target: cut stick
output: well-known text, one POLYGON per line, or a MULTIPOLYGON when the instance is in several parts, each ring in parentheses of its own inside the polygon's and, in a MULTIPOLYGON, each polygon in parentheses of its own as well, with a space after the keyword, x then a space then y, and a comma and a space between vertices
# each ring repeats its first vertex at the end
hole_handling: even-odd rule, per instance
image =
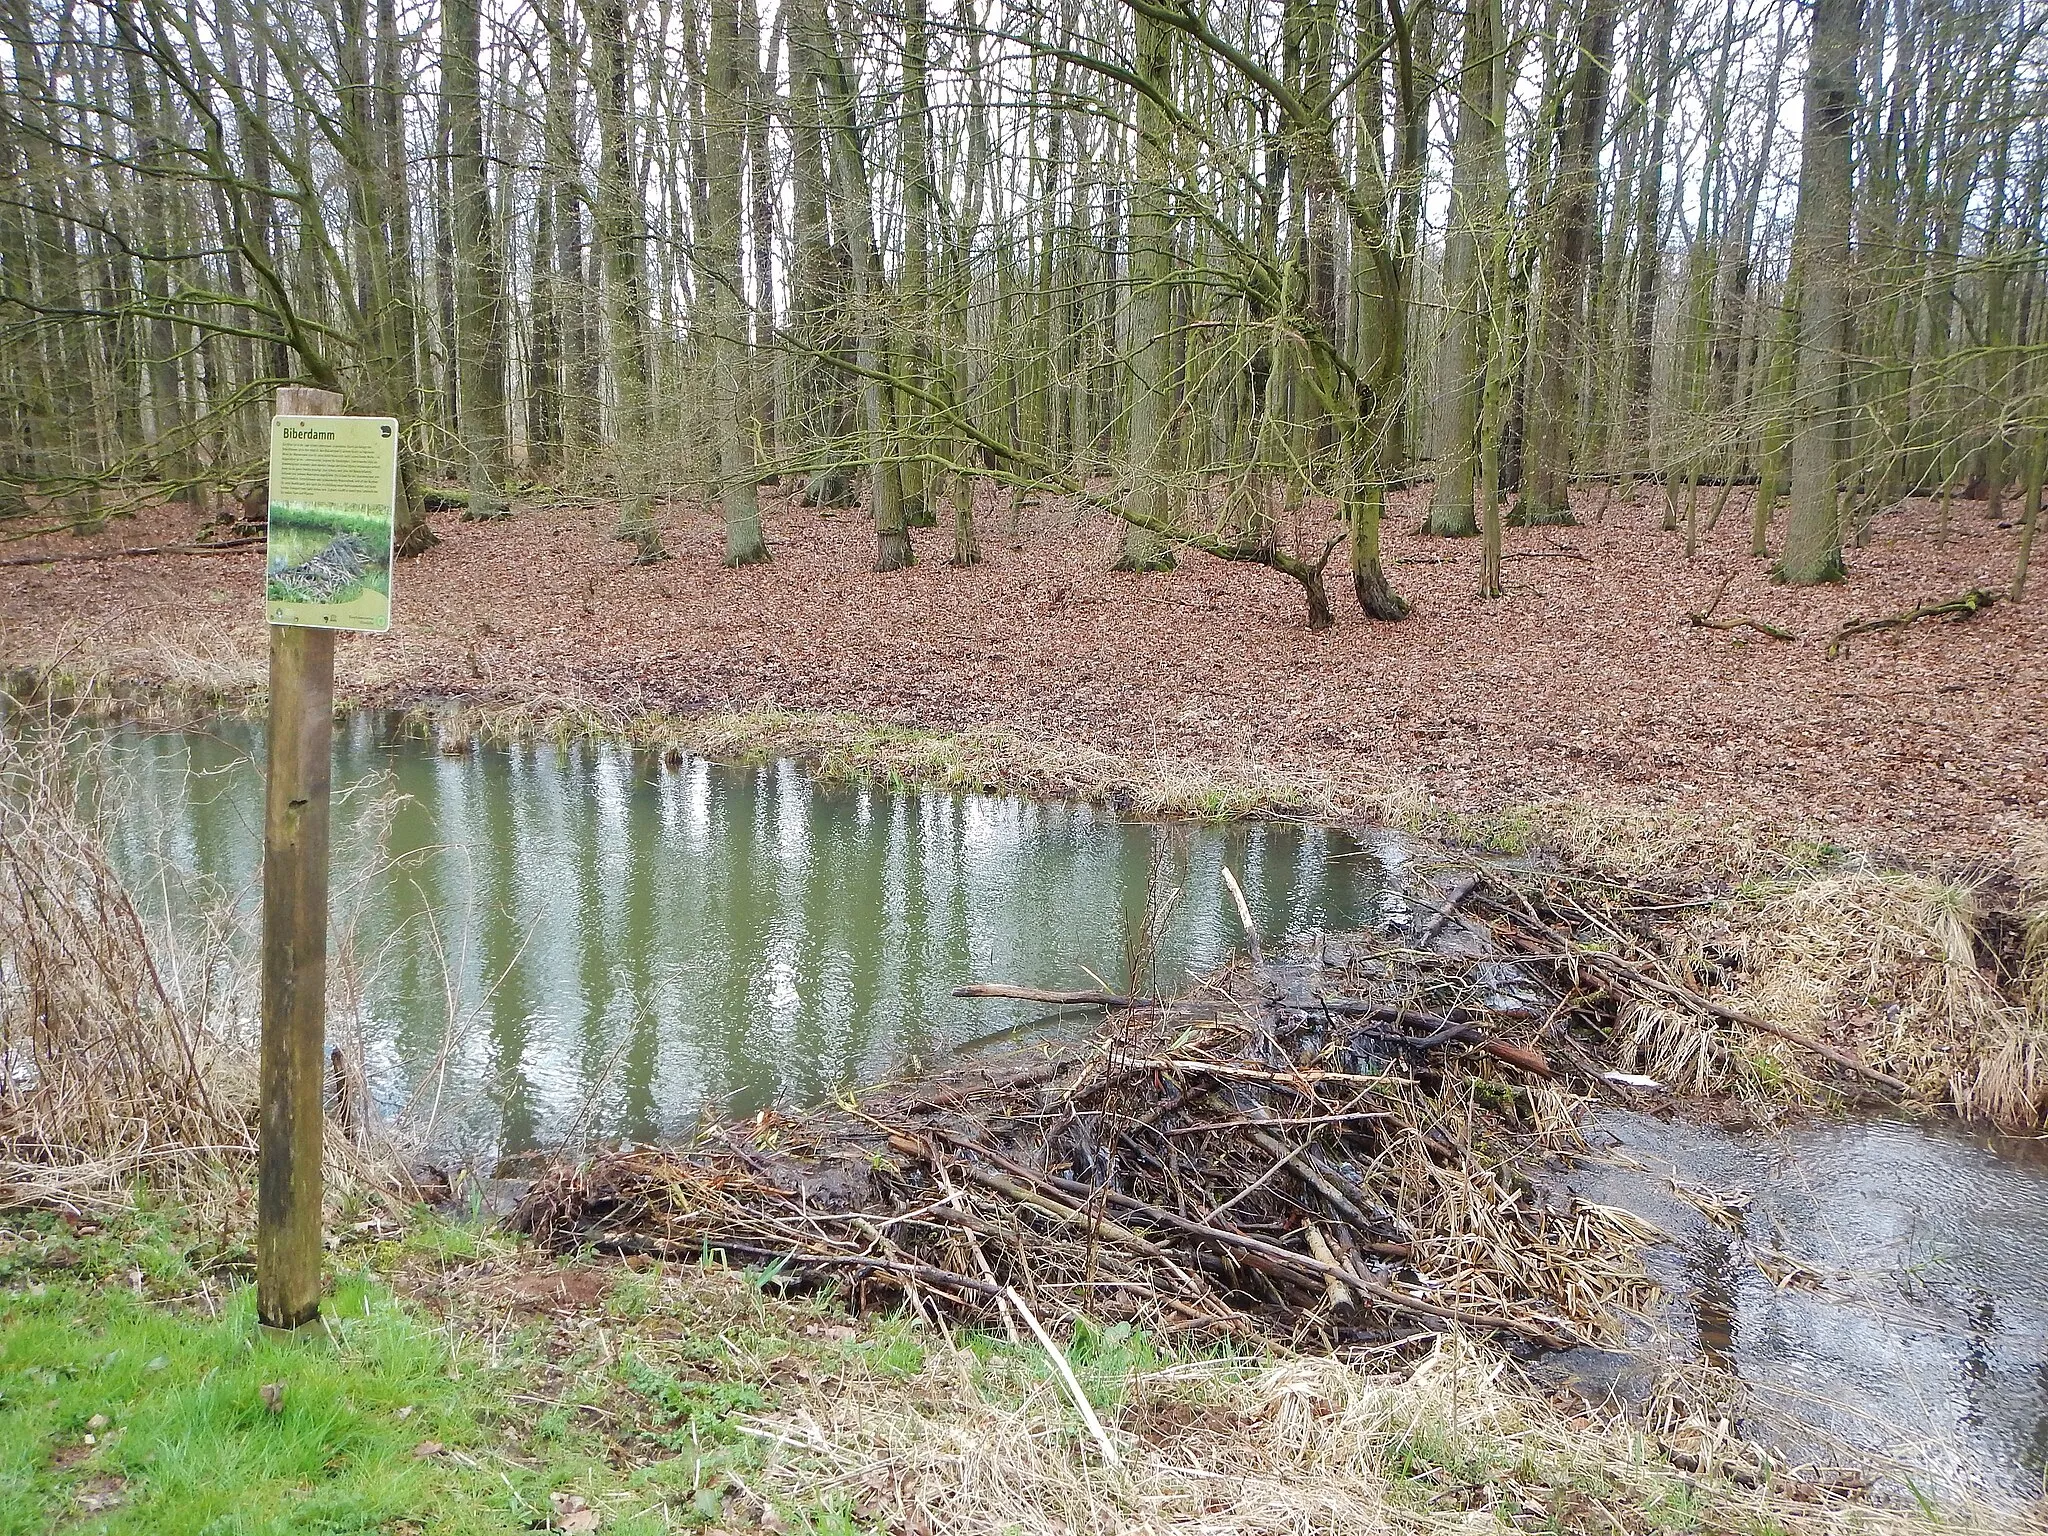
POLYGON ((1248 941, 1251 958, 1255 971, 1263 972, 1264 966, 1260 937, 1252 919, 1246 900, 1236 879, 1226 864, 1221 870, 1221 876, 1232 898, 1248 941))
POLYGON ((1005 1295, 1022 1317, 1044 1350, 1057 1375, 1073 1402, 1106 1463, 1112 1467, 1120 1465, 1118 1453, 1075 1376, 1068 1361, 1032 1310, 1014 1286, 1007 1288, 1005 1295))
POLYGON ((1455 916, 1458 910, 1480 885, 1482 877, 1477 872, 1462 878, 1443 894, 1441 902, 1432 915, 1417 931, 1414 940, 1414 948, 1425 952, 1431 950, 1437 937, 1455 916))
POLYGON ((959 998, 1018 1000, 1062 1007, 1098 1006, 1115 1009, 1142 1007, 1162 1008, 1173 1006, 1160 999, 1134 997, 1098 990, 1057 990, 996 983, 979 983, 953 988, 952 995, 959 998))
MULTIPOLYGON (((1311 1222, 1304 1225, 1304 1237, 1309 1247, 1319 1261, 1333 1269, 1346 1269, 1317 1225, 1311 1222)), ((1348 1284, 1333 1277, 1325 1277, 1325 1297, 1333 1307, 1350 1308, 1355 1302, 1348 1284)))

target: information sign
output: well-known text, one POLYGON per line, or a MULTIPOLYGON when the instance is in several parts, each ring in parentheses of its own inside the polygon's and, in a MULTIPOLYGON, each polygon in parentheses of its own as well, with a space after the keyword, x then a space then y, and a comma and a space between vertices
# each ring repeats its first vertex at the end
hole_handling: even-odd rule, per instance
POLYGON ((389 418, 279 415, 272 420, 266 562, 266 610, 271 624, 373 632, 389 629, 397 482, 397 422, 389 418))

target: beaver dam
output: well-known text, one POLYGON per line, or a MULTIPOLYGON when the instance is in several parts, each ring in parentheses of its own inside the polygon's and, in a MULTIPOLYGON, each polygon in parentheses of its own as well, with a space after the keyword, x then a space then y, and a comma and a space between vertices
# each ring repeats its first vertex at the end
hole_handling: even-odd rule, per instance
POLYGON ((830 1286, 861 1307, 898 1307, 1043 1338, 1046 1318, 1126 1319, 1177 1336, 1295 1347, 1419 1347, 1448 1330, 1483 1330, 1523 1356, 1538 1379, 1594 1400, 1630 1401, 1675 1453, 1740 1478, 1784 1477, 1841 1491, 1870 1485, 2035 1494, 2048 1447, 2048 1285, 2032 1255, 2048 1221, 2048 1181, 2035 1166, 1883 1116, 1812 1131, 1858 1149, 1847 1157, 1817 1141, 1818 1186, 1737 1136, 1672 1112, 1672 1080, 1722 1058, 1803 1063, 1807 1084, 1879 1111, 1900 1104, 1905 1086, 1844 1049, 1726 1007, 1688 984, 1652 942, 1642 894, 1540 873, 1441 866, 1412 890, 1405 920, 1372 932, 1314 937, 1270 958, 1242 907, 1248 955, 1177 1000, 972 984, 961 994, 1110 1010, 1098 1033, 846 1097, 828 1108, 711 1127, 689 1148, 625 1148, 554 1169, 531 1187, 514 1221, 553 1248, 744 1266, 784 1286, 830 1286), (1901 1211, 1916 1197, 1936 1214, 1933 1243, 1901 1211))
MULTIPOLYGON (((1462 1325, 1553 1350, 1605 1335, 1648 1285, 1636 1255, 1654 1231, 1611 1207, 1543 1197, 1528 1175, 1547 1155, 1578 1143, 1573 1105, 1584 1096, 1651 1101, 1666 1085, 1621 1066, 1634 1015, 1688 1005, 1705 1033, 1787 1033, 1702 997, 1636 960, 1566 935, 1608 921, 1558 882, 1472 872, 1414 902, 1418 920, 1390 934, 1315 939, 1304 951, 1269 960, 1245 911, 1249 958, 1177 1001, 972 984, 961 993, 1114 1010, 1103 1035, 1030 1061, 964 1068, 804 1115, 763 1114, 744 1127, 719 1126, 688 1151, 626 1150, 551 1173, 529 1192, 518 1221, 546 1243, 772 1266, 784 1280, 832 1282, 860 1298, 947 1309, 1013 1328, 1039 1310, 1125 1317, 1196 1334, 1257 1332, 1299 1344, 1383 1343, 1462 1325)), ((1794 1039, 1851 1090, 1896 1093, 1904 1087, 1824 1042, 1794 1039)))

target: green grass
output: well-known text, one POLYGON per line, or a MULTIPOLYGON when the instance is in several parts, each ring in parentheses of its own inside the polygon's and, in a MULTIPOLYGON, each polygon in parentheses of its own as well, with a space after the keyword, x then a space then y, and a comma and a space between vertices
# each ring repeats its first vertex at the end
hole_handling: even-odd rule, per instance
POLYGON ((1185 1463, 1223 1431, 1254 1476, 1286 1481, 1327 1452, 1353 1520, 1398 1514, 1399 1529, 1467 1530, 1468 1511, 1499 1516, 1481 1529, 1765 1532, 1781 1509, 1645 1458, 1639 1437, 1563 1427, 1537 1404, 1479 1387, 1424 1386, 1391 1414, 1337 1379, 1301 1377, 1301 1405, 1328 1404, 1284 1434, 1272 1423, 1271 1360, 1177 1352, 1130 1324, 1077 1324, 1066 1356, 1103 1418, 1122 1425, 1134 1482, 1104 1477, 1043 1351, 969 1329, 953 1334, 964 1354, 902 1315, 852 1320, 827 1296, 784 1297, 773 1275, 686 1266, 558 1265, 501 1235, 416 1214, 397 1238, 349 1241, 331 1257, 324 1337, 269 1338, 254 1323, 246 1246, 172 1208, 117 1218, 98 1231, 42 1217, 0 1216, 0 1533, 184 1536, 378 1532, 394 1536, 459 1536, 557 1529, 565 1499, 584 1500, 606 1534, 760 1529, 819 1536, 898 1530, 899 1496, 943 1495, 962 1458, 999 1461, 1018 1482, 983 1492, 1049 1513, 1103 1498, 1110 1518, 1180 1495, 1185 1463), (837 1414, 832 1441, 883 1459, 851 1483, 844 1462, 789 1437, 837 1414), (1379 1425, 1362 1444, 1340 1429, 1349 1401, 1379 1425), (1532 1526, 1516 1498, 1537 1494, 1548 1518, 1532 1526), (1065 1445, 1049 1464, 1025 1450, 1065 1445), (263 1389, 283 1384, 273 1412, 263 1389))
MULTIPOLYGON (((628 1355, 608 1371, 562 1371, 535 1333, 482 1342, 436 1320, 366 1272, 342 1273, 324 1308, 325 1334, 308 1340, 276 1340, 257 1326, 249 1284, 203 1274, 187 1247, 146 1221, 113 1234, 77 1239, 41 1224, 0 1251, 0 1536, 50 1531, 206 1536, 315 1532, 475 1533, 529 1531, 547 1523, 553 1495, 578 1495, 603 1512, 606 1532, 668 1531, 692 1504, 694 1471, 706 1447, 737 1444, 732 1417, 763 1405, 757 1393, 679 1384, 628 1355), (629 1414, 631 1458, 610 1423, 619 1399, 629 1414), (265 1402, 265 1385, 283 1384, 275 1411, 265 1402)), ((430 1234, 426 1252, 454 1259, 466 1245, 430 1234)))
POLYGON ((378 514, 353 512, 343 508, 291 502, 274 504, 270 509, 268 522, 273 531, 283 528, 317 538, 321 546, 341 532, 356 532, 372 550, 383 550, 390 538, 390 523, 378 514))
MULTIPOLYGON (((307 1532, 466 1536, 547 1528, 557 1495, 586 1499, 607 1532, 642 1533, 751 1522, 730 1501, 759 1467, 761 1442, 742 1431, 748 1417, 775 1410, 784 1372, 880 1382, 919 1398, 931 1338, 902 1317, 849 1325, 828 1299, 784 1300, 760 1273, 691 1270, 685 1283, 608 1268, 608 1290, 568 1319, 544 1315, 512 1329, 471 1274, 548 1275, 503 1236, 420 1215, 399 1239, 343 1249, 315 1337, 279 1340, 257 1326, 245 1244, 225 1247, 173 1208, 75 1230, 41 1215, 0 1224, 0 1536, 60 1531, 92 1536, 256 1536, 307 1532), (406 1294, 447 1275, 445 1317, 406 1294), (275 1412, 264 1394, 282 1383, 275 1412)), ((1079 1329, 1070 1356, 1091 1397, 1107 1410, 1131 1374, 1164 1359, 1144 1332, 1122 1325, 1079 1329)), ((980 1387, 1005 1400, 1021 1389, 1058 1390, 1039 1350, 972 1333, 964 1337, 987 1368, 980 1387)), ((777 1506, 788 1531, 850 1534, 868 1529, 835 1494, 777 1506)))

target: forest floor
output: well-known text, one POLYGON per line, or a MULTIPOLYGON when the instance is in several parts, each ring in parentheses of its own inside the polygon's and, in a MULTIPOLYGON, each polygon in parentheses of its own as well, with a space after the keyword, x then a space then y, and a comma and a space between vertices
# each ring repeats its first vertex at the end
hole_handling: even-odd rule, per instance
MULTIPOLYGON (((1398 496, 1386 522, 1388 570, 1415 610, 1402 624, 1370 624, 1350 605, 1339 558, 1331 572, 1336 628, 1311 634, 1295 584, 1265 570, 1188 554, 1166 575, 1112 572, 1118 525, 1048 499, 1013 515, 1006 495, 980 507, 985 564, 949 568, 950 527, 921 531, 912 571, 874 574, 871 529, 859 512, 796 507, 783 487, 763 491, 772 564, 725 570, 715 515, 693 500, 669 503, 662 522, 671 561, 634 569, 603 504, 522 501, 510 523, 474 524, 437 513, 438 548, 400 566, 390 635, 343 637, 338 684, 357 703, 401 706, 449 699, 536 716, 557 709, 618 720, 763 710, 1011 743, 1030 762, 1087 761, 1071 775, 974 769, 991 784, 1116 796, 1114 783, 1187 772, 1264 792, 1125 796, 1140 808, 1279 806, 1370 814, 1404 795, 1468 820, 1563 804, 1767 828, 1776 837, 1863 848, 1957 875, 2008 866, 2029 824, 2048 818, 2048 597, 1856 638, 1831 658, 1828 641, 1847 619, 1891 615, 1977 587, 2008 590, 2019 540, 2013 503, 1994 525, 1983 503, 1912 501, 1879 517, 1842 586, 1787 590, 1747 553, 1751 492, 1739 488, 1693 558, 1660 524, 1662 491, 1647 485, 1579 528, 1508 531, 1504 599, 1477 599, 1478 543, 1426 540, 1416 530, 1425 487, 1398 496), (1800 638, 1692 625, 1724 585, 1716 618, 1759 618, 1800 638)), ((254 546, 220 553, 0 566, 0 664, 194 688, 230 698, 262 688, 265 635, 254 546)), ((194 513, 162 508, 115 521, 96 539, 49 535, 6 551, 66 555, 191 538, 194 513)), ((795 733, 819 751, 832 745, 815 727, 795 733)))

